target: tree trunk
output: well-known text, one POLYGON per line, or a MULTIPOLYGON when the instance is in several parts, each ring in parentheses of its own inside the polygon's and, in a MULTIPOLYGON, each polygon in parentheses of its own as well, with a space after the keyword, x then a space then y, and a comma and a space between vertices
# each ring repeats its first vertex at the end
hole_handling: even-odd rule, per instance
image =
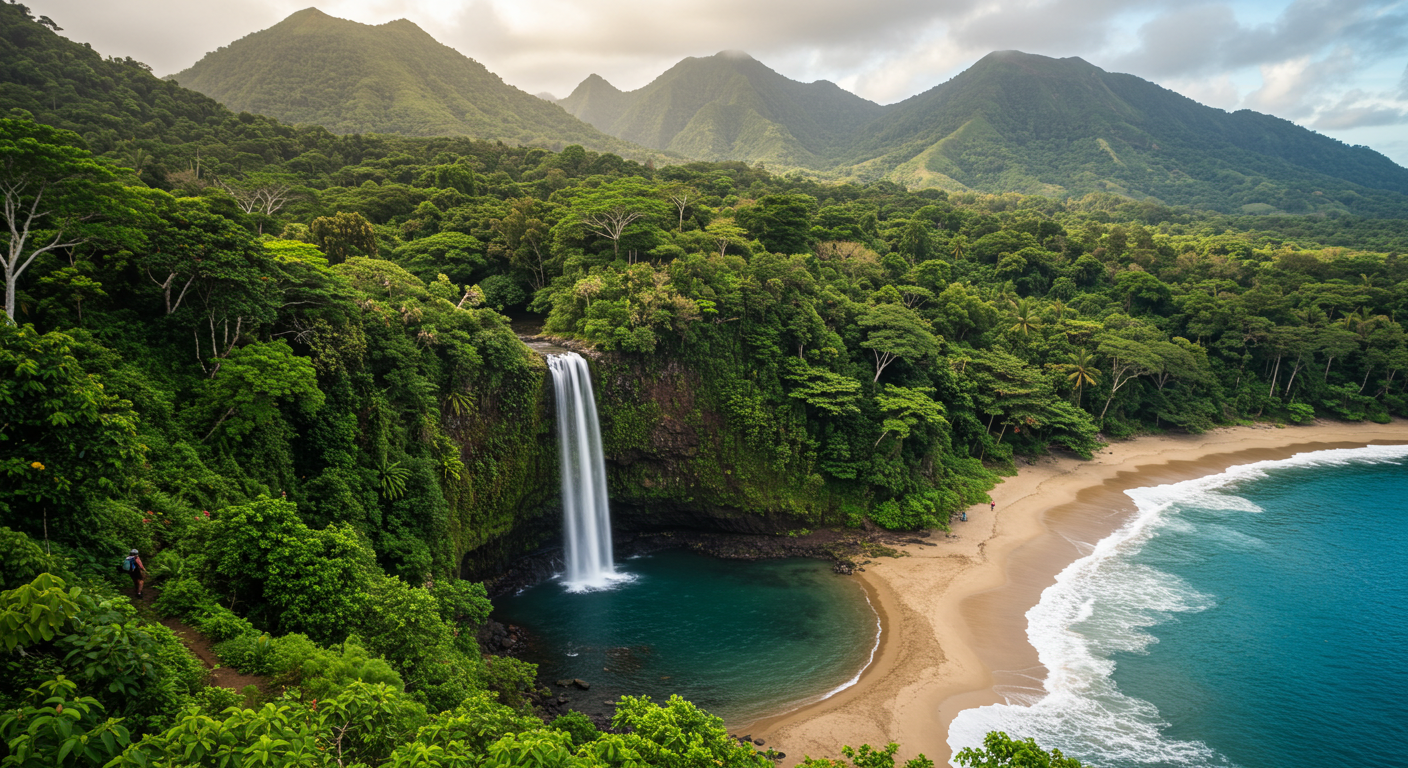
POLYGON ((230 416, 237 410, 232 406, 217 422, 201 441, 204 442, 209 439, 218 428, 230 416))
POLYGON ((1269 398, 1274 395, 1279 374, 1279 364, 1281 359, 1281 355, 1278 355, 1276 359, 1275 368, 1273 372, 1273 377, 1268 394, 1269 398))
POLYGON ((1301 364, 1299 357, 1293 367, 1292 372, 1285 389, 1285 393, 1288 398, 1292 387, 1298 371, 1306 367, 1301 364))
POLYGON ((1111 393, 1106 403, 1102 409, 1099 419, 1102 423, 1104 418, 1113 399, 1116 390, 1112 389, 1111 393))

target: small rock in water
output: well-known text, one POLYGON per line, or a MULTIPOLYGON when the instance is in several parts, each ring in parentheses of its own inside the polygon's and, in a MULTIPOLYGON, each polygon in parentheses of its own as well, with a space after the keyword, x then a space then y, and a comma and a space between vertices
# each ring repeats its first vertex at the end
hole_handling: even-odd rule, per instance
POLYGON ((582 690, 586 690, 590 688, 590 684, 586 681, 581 679, 574 679, 572 683, 582 690))
POLYGON ((574 681, 571 679, 558 679, 555 684, 560 687, 568 687, 572 685, 574 681))

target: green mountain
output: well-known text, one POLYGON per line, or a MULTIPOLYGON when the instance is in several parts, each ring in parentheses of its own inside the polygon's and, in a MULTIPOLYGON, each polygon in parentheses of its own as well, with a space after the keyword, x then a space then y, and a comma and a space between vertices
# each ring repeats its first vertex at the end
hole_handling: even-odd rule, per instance
POLYGON ((641 89, 624 93, 597 75, 586 78, 571 95, 558 102, 569 112, 604 131, 631 142, 700 159, 759 161, 787 166, 820 167, 848 143, 853 132, 880 115, 884 108, 825 81, 802 83, 784 77, 746 54, 724 51, 712 57, 685 59, 641 89))
POLYGON ((625 93, 594 74, 559 104, 582 120, 624 140, 701 159, 731 159, 803 168, 861 182, 886 179, 914 188, 938 187, 952 191, 1017 192, 1066 197, 1099 192, 1233 213, 1352 213, 1378 217, 1408 215, 1408 171, 1370 148, 1350 146, 1278 118, 1245 110, 1232 113, 1206 106, 1133 75, 1109 73, 1078 58, 1060 59, 1009 51, 993 53, 950 81, 895 105, 878 106, 824 81, 805 84, 788 79, 746 55, 726 52, 712 57, 685 59, 643 88, 625 93))
POLYGON ((604 151, 641 156, 640 149, 602 133, 568 114, 560 107, 507 84, 481 64, 440 43, 415 24, 404 19, 374 26, 332 17, 313 7, 293 14, 273 27, 248 35, 210 54, 173 78, 182 85, 210 96, 235 111, 262 114, 287 122, 318 124, 336 133, 386 133, 413 136, 464 136, 559 148, 573 143, 604 151))
POLYGON ((885 114, 861 130, 836 161, 854 179, 887 178, 910 186, 993 192, 1020 192, 1064 196, 1110 191, 1128 197, 1242 213, 1301 213, 1347 211, 1372 216, 1403 215, 1408 208, 1408 171, 1370 148, 1350 146, 1275 117, 1244 110, 1232 113, 1206 106, 1133 75, 1109 73, 1078 58, 1057 59, 1010 51, 993 53, 948 82, 885 109, 885 114))

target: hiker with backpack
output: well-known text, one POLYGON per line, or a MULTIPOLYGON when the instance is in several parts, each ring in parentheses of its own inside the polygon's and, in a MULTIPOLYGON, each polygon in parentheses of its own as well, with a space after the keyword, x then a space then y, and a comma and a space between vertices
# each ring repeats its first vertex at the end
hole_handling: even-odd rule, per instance
POLYGON ((130 553, 123 561, 123 570, 127 572, 131 577, 138 597, 142 597, 144 582, 146 574, 144 565, 140 557, 138 549, 132 549, 130 553))

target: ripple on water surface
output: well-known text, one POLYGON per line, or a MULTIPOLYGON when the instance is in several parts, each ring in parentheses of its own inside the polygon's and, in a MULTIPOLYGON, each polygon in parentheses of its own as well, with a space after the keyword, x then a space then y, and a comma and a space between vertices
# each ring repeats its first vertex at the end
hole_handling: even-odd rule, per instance
POLYGON ((569 691, 573 707, 596 712, 604 700, 614 700, 623 694, 648 694, 659 702, 676 693, 735 724, 780 713, 848 684, 870 660, 877 642, 878 620, 857 580, 833 574, 826 562, 798 559, 749 562, 719 560, 684 551, 667 551, 619 563, 617 569, 632 577, 604 590, 573 593, 555 579, 496 602, 497 619, 526 627, 533 637, 527 659, 539 663, 545 678, 580 678, 591 684, 590 691, 569 691))

